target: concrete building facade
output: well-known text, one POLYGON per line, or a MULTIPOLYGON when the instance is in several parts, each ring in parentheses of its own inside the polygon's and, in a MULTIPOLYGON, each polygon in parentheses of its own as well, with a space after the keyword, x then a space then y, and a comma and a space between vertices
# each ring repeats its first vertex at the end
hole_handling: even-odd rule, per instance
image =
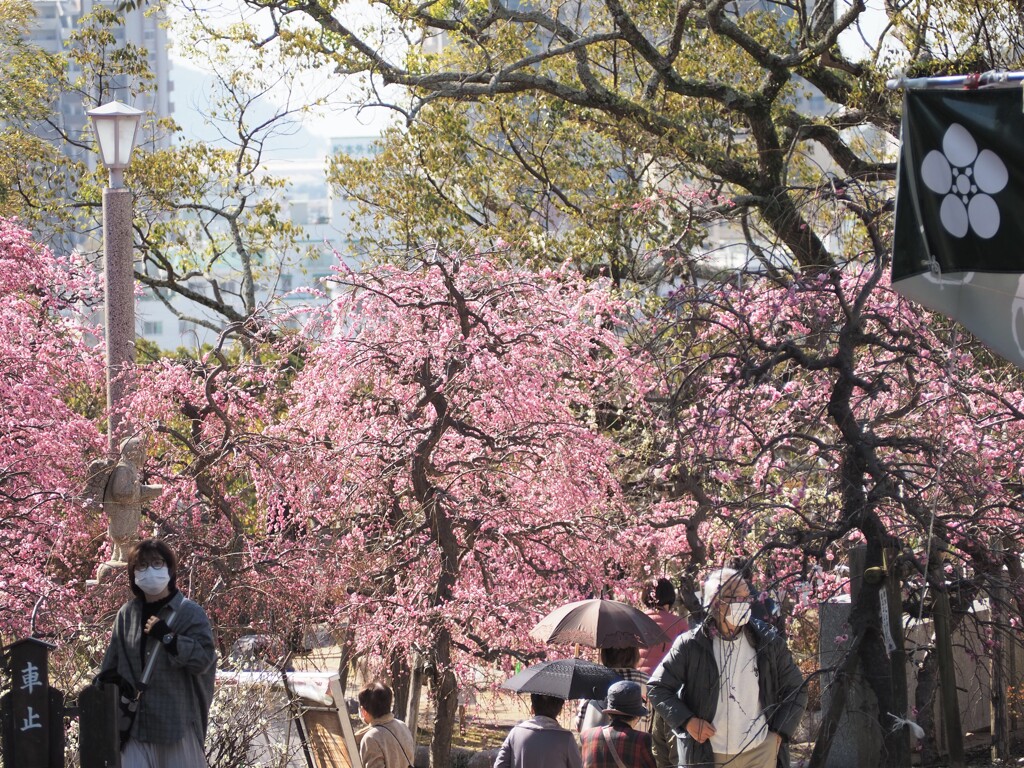
MULTIPOLYGON (((173 115, 173 86, 166 19, 162 12, 138 8, 123 13, 124 24, 111 30, 114 37, 114 47, 132 45, 145 50, 147 63, 153 75, 152 87, 140 96, 130 95, 133 83, 115 80, 110 91, 102 94, 90 94, 68 91, 62 94, 55 105, 54 127, 40 126, 40 135, 61 143, 67 154, 80 160, 92 154, 78 146, 87 129, 87 110, 98 105, 99 98, 105 101, 117 99, 152 114, 157 119, 173 115)), ((93 12, 101 8, 114 9, 115 3, 92 0, 32 0, 35 16, 27 41, 52 54, 66 54, 72 42, 72 35, 93 12)), ((83 73, 69 56, 68 80, 74 82, 83 73)), ((141 141, 164 143, 170 139, 154 134, 150 128, 148 135, 141 136, 141 141)))

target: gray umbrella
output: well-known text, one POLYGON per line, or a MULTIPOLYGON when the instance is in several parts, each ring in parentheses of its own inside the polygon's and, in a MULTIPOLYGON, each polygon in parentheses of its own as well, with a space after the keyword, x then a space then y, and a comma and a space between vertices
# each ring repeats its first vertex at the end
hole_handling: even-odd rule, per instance
POLYGON ((610 685, 620 679, 619 675, 607 667, 579 658, 545 661, 527 668, 502 683, 502 688, 523 693, 536 693, 566 699, 599 699, 605 696, 610 685))

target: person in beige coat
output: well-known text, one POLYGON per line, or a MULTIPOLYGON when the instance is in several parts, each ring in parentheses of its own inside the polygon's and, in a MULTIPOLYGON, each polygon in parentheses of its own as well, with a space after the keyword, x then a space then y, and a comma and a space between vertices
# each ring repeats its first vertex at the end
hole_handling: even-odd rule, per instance
POLYGON ((393 693, 388 686, 380 682, 374 682, 365 686, 358 694, 359 711, 361 719, 370 727, 360 735, 359 753, 364 768, 410 768, 414 765, 415 753, 415 741, 410 730, 404 722, 394 717, 392 713, 393 693))

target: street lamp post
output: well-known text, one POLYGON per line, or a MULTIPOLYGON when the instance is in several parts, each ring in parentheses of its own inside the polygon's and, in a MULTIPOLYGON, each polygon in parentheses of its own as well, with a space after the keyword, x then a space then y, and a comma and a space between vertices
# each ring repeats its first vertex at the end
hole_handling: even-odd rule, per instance
POLYGON ((105 275, 108 427, 108 451, 111 456, 116 455, 122 435, 123 405, 127 384, 124 372, 135 360, 135 322, 132 225, 133 201, 131 193, 123 184, 123 174, 131 159, 142 111, 114 101, 87 112, 92 121, 102 160, 109 173, 109 185, 103 190, 103 242, 105 275))
POLYGON ((135 328, 133 242, 132 232, 133 202, 131 192, 123 185, 123 174, 130 161, 143 111, 115 101, 89 111, 103 163, 109 172, 109 184, 103 191, 103 244, 105 273, 108 433, 108 456, 90 466, 90 497, 101 505, 108 518, 108 534, 112 542, 111 559, 99 567, 98 579, 125 563, 128 548, 136 536, 141 519, 142 503, 159 495, 162 487, 142 484, 141 469, 145 459, 145 438, 132 433, 125 414, 125 402, 130 384, 130 370, 135 360, 135 328))

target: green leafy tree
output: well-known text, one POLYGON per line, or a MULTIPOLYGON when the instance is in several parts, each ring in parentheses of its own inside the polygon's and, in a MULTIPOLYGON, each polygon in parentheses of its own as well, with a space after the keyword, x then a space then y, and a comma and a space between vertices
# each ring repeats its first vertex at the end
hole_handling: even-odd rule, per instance
POLYGON ((1020 12, 1009 4, 942 2, 885 5, 888 27, 871 35, 865 5, 857 1, 837 12, 833 3, 713 2, 642 0, 547 4, 500 2, 379 3, 375 24, 349 4, 285 0, 248 0, 249 7, 266 11, 287 57, 316 57, 335 71, 370 74, 378 84, 404 86, 408 100, 392 100, 412 124, 393 157, 416 164, 417 178, 404 178, 398 165, 378 176, 394 195, 377 209, 403 207, 407 229, 431 220, 424 237, 453 226, 494 229, 503 211, 512 219, 544 196, 521 197, 531 184, 503 187, 504 155, 521 166, 511 180, 533 179, 561 215, 572 210, 594 239, 615 243, 606 226, 593 229, 602 206, 614 200, 620 176, 610 185, 567 180, 550 147, 539 153, 534 142, 544 138, 542 114, 557 114, 559 129, 584 169, 597 134, 614 147, 637 166, 663 170, 646 174, 638 194, 691 181, 712 198, 707 210, 736 224, 736 239, 765 260, 788 261, 805 268, 826 268, 846 259, 845 242, 881 236, 878 223, 890 200, 877 189, 894 178, 894 157, 879 150, 899 129, 899 97, 884 86, 897 69, 931 60, 956 69, 968 62, 1014 67, 1020 54, 1020 12), (841 37, 854 44, 845 53, 838 43, 841 37))
POLYGON ((58 147, 40 137, 42 131, 51 125, 51 105, 59 92, 65 62, 61 57, 50 54, 28 42, 27 35, 35 16, 33 5, 15 0, 0 0, 0 216, 16 216, 28 223, 37 223, 45 216, 51 218, 56 229, 59 222, 67 223, 68 211, 60 202, 59 193, 65 176, 63 157, 58 147))
MULTIPOLYGON (((217 86, 206 117, 220 128, 222 140, 214 144, 184 138, 174 120, 144 117, 143 141, 134 154, 125 179, 135 196, 136 279, 181 317, 218 333, 253 318, 273 296, 280 272, 306 259, 309 251, 300 244, 304 233, 284 213, 287 181, 265 169, 267 148, 296 130, 296 114, 309 105, 295 106, 289 95, 298 74, 280 76, 257 65, 239 68, 223 46, 190 45, 186 37, 186 51, 214 75, 217 86), (285 103, 268 111, 267 104, 283 95, 285 103)), ((151 92, 155 85, 145 49, 120 42, 115 29, 124 22, 123 12, 103 7, 82 18, 63 55, 49 55, 24 43, 32 7, 6 1, 0 8, 0 51, 5 52, 0 105, 0 212, 18 215, 47 242, 75 233, 74 241, 63 240, 63 249, 74 247, 98 261, 101 244, 101 194, 107 176, 98 159, 89 170, 85 158, 96 150, 90 126, 73 133, 55 119, 52 106, 57 96, 81 99, 86 111, 113 99, 134 101, 151 92)))
POLYGON ((674 255, 699 240, 703 232, 694 228, 691 210, 669 217, 640 201, 650 195, 655 179, 667 176, 649 154, 638 150, 633 135, 606 135, 591 128, 582 128, 556 101, 543 96, 489 101, 484 106, 442 101, 423 106, 410 126, 388 130, 380 141, 380 153, 372 158, 333 157, 329 179, 341 193, 356 201, 352 223, 372 221, 374 226, 355 229, 362 234, 356 245, 359 256, 373 259, 431 242, 461 246, 468 240, 515 247, 516 257, 535 264, 572 260, 585 274, 609 276, 616 285, 652 286, 676 279, 687 269, 674 255))

